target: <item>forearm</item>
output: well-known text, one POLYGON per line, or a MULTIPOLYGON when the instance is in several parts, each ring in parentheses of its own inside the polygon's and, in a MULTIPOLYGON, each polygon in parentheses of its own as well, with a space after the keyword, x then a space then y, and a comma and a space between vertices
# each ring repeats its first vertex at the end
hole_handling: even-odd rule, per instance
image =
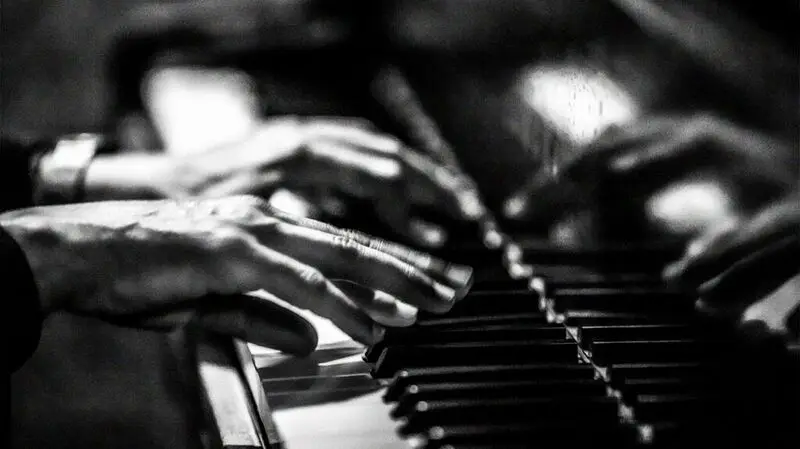
POLYGON ((89 166, 85 177, 84 194, 84 200, 91 201, 128 199, 159 199, 167 196, 161 186, 170 178, 169 168, 170 166, 168 157, 160 154, 118 154, 116 155, 103 155, 95 157, 89 166))

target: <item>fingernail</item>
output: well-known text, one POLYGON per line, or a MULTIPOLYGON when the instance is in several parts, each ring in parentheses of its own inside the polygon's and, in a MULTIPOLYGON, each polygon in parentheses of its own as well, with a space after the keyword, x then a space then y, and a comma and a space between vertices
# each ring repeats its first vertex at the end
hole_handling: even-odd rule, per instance
POLYGON ((495 229, 491 229, 484 232, 483 242, 488 248, 493 249, 497 249, 501 247, 505 241, 505 237, 502 233, 495 229))
POLYGON ((524 209, 525 205, 525 199, 521 196, 515 196, 508 199, 505 203, 503 207, 503 211, 505 215, 510 218, 515 218, 521 215, 524 209))
POLYGON ((436 247, 440 247, 445 243, 447 236, 446 231, 440 227, 426 222, 414 220, 411 224, 411 228, 415 235, 428 246, 436 247))
POLYGON ((399 301, 396 301, 396 311, 397 317, 402 324, 398 325, 411 325, 415 323, 417 318, 418 310, 417 308, 399 301))
POLYGON ((685 264, 681 261, 677 261, 666 266, 662 272, 662 276, 665 280, 670 281, 675 281, 679 279, 682 272, 685 264))
POLYGON ((510 276, 514 279, 522 279, 531 276, 533 273, 533 269, 530 265, 526 265, 518 263, 511 263, 508 267, 508 271, 510 276))
POLYGON ((484 216, 485 210, 479 197, 476 192, 468 192, 459 196, 459 205, 462 212, 467 218, 474 219, 484 216))
POLYGON ((459 294, 455 289, 446 286, 441 284, 434 284, 434 289, 437 295, 447 303, 451 307, 454 302, 458 299, 460 299, 459 294))
POLYGON ((520 246, 514 243, 511 243, 505 247, 504 255, 505 259, 508 264, 522 262, 523 252, 520 246))
POLYGON ((447 278, 462 288, 466 286, 471 286, 473 279, 473 268, 468 266, 462 265, 452 264, 447 267, 445 274, 447 278))

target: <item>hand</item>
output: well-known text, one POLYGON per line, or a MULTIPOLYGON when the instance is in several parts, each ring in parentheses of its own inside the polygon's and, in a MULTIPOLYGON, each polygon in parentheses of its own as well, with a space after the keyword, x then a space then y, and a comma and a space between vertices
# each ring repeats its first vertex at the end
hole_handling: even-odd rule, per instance
MULTIPOLYGON (((749 306, 772 293, 800 272, 800 191, 796 191, 741 222, 729 222, 712 229, 695 239, 688 247, 683 257, 666 268, 665 277, 669 280, 700 289, 701 299, 699 306, 704 310, 714 314, 730 316, 738 319, 749 306)), ((800 296, 795 296, 793 304, 789 304, 788 313, 800 304, 800 296)))
POLYGON ((541 174, 506 202, 504 213, 510 219, 548 230, 566 242, 584 242, 588 240, 621 239, 667 234, 689 237, 722 220, 749 213, 784 194, 797 184, 797 153, 791 146, 712 117, 700 116, 689 118, 658 117, 646 119, 627 127, 611 129, 563 168, 556 178, 541 174))
MULTIPOLYGON (((442 211, 457 220, 473 220, 481 216, 483 211, 474 186, 464 177, 405 146, 395 138, 377 132, 367 123, 353 119, 303 119, 271 119, 260 125, 253 134, 237 145, 218 147, 197 155, 165 157, 142 165, 142 158, 127 161, 127 166, 114 170, 102 166, 115 163, 107 159, 97 161, 87 175, 87 191, 97 190, 97 184, 119 184, 120 175, 109 175, 121 171, 127 179, 137 172, 136 167, 147 167, 136 176, 156 185, 148 189, 160 198, 217 197, 239 194, 253 194, 263 196, 279 187, 296 191, 320 203, 329 202, 332 198, 347 203, 346 197, 367 199, 390 228, 416 243, 429 247, 437 247, 444 243, 446 234, 443 228, 413 216, 412 208, 421 207, 442 211)), ((129 184, 141 183, 136 181, 125 181, 129 184)))
POLYGON ((308 309, 328 319, 359 342, 369 344, 377 340, 384 326, 408 326, 415 321, 418 309, 436 312, 448 311, 454 302, 465 295, 471 283, 471 268, 453 265, 387 242, 306 219, 299 219, 274 210, 255 197, 244 196, 192 201, 138 201, 90 203, 19 210, 0 216, 0 224, 18 241, 27 256, 37 283, 44 313, 60 310, 139 327, 170 328, 196 318, 201 325, 256 343, 294 353, 306 354, 315 348, 316 336, 306 322, 260 295, 238 295, 261 289, 295 306, 308 309))

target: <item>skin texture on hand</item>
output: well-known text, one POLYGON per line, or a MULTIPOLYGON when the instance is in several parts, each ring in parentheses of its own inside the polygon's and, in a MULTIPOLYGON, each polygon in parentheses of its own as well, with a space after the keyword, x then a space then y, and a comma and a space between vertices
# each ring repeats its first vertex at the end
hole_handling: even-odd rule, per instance
POLYGON ((319 203, 338 197, 346 204, 348 198, 367 199, 389 227, 424 247, 437 247, 444 243, 446 232, 443 228, 414 216, 413 208, 425 208, 442 211, 459 222, 477 220, 484 212, 475 187, 462 175, 440 165, 430 158, 404 145, 397 139, 379 132, 363 120, 343 118, 317 118, 307 119, 283 118, 265 121, 249 136, 237 144, 220 146, 197 154, 182 156, 127 155, 109 156, 97 160, 87 174, 87 190, 94 199, 151 198, 183 199, 193 197, 207 198, 243 194, 264 196, 280 187, 301 193, 305 198, 318 199, 319 203))
POLYGON ((326 317, 360 343, 370 344, 382 335, 383 326, 407 326, 415 322, 417 309, 443 313, 468 292, 471 282, 471 269, 442 261, 400 246, 310 220, 295 218, 272 209, 263 201, 249 195, 213 199, 104 202, 26 209, 3 214, 0 222, 24 249, 34 273, 45 313, 61 310, 136 327, 170 328, 196 318, 201 325, 261 344, 293 352, 307 352, 312 345, 302 320, 261 296, 242 294, 262 289, 288 303, 326 317))

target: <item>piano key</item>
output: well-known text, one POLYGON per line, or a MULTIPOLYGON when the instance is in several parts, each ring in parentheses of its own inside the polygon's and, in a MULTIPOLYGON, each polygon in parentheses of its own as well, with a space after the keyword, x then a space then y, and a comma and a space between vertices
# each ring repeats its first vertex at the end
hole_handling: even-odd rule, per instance
POLYGON ((687 362, 705 360, 709 360, 719 356, 725 347, 707 342, 688 339, 682 340, 675 340, 647 340, 613 341, 593 341, 590 346, 591 358, 594 363, 604 366, 618 362, 661 362, 666 361, 687 362))
POLYGON ((483 278, 475 281, 470 291, 474 293, 489 291, 496 291, 500 290, 509 291, 527 290, 529 282, 528 279, 512 279, 507 277, 503 279, 487 279, 483 278))
POLYGON ((613 385, 626 379, 640 379, 666 377, 695 378, 709 375, 714 371, 709 365, 698 362, 670 363, 660 363, 614 363, 609 368, 609 376, 613 385))
POLYGON ((622 289, 614 288, 579 288, 571 289, 561 288, 554 290, 548 298, 552 301, 555 310, 562 311, 574 309, 631 312, 650 312, 659 313, 663 311, 675 312, 682 311, 687 314, 693 310, 695 299, 681 292, 666 291, 662 289, 626 288, 622 289))
POLYGON ((580 432, 576 432, 576 422, 571 420, 552 423, 537 423, 533 422, 521 425, 434 426, 425 433, 426 449, 432 449, 448 447, 473 447, 473 445, 488 445, 484 447, 505 447, 510 444, 526 445, 534 444, 538 446, 551 445, 555 447, 564 447, 564 445, 588 445, 592 448, 602 444, 603 447, 629 447, 638 441, 638 431, 635 427, 619 424, 613 416, 612 419, 580 424, 580 432))
POLYGON ((534 264, 530 266, 533 278, 540 279, 547 284, 553 287, 561 285, 565 287, 598 284, 605 284, 611 286, 634 284, 645 285, 664 285, 660 273, 623 272, 611 273, 601 272, 591 268, 567 264, 563 265, 548 265, 534 264))
MULTIPOLYGON (((460 301, 456 303, 446 315, 448 317, 476 316, 491 314, 520 313, 538 311, 538 295, 532 292, 525 290, 517 291, 488 291, 471 293, 466 296, 460 301)), ((424 312, 420 312, 419 317, 421 319, 440 316, 424 312)))
POLYGON ((478 342, 438 344, 414 346, 392 346, 384 349, 374 367, 373 374, 378 378, 385 378, 393 375, 401 368, 414 367, 459 365, 476 364, 474 365, 525 363, 546 361, 553 362, 568 362, 577 360, 577 349, 574 343, 566 341, 510 341, 488 343, 478 342))
POLYGON ((514 313, 474 316, 460 317, 450 317, 447 315, 432 316, 428 317, 424 315, 417 320, 416 326, 421 327, 460 327, 478 325, 482 323, 491 324, 537 324, 548 324, 546 316, 543 312, 537 311, 531 311, 523 313, 514 313))
POLYGON ((717 392, 702 392, 695 394, 645 394, 637 395, 630 404, 633 410, 636 421, 641 423, 658 422, 691 422, 695 420, 711 421, 716 420, 741 420, 748 421, 757 417, 762 411, 770 408, 769 400, 750 397, 744 399, 732 394, 721 394, 717 392))
POLYGON ((434 326, 399 328, 389 330, 383 339, 369 348, 365 354, 364 360, 370 363, 376 362, 382 350, 388 346, 399 344, 410 345, 417 343, 424 344, 459 342, 532 340, 542 339, 547 340, 566 339, 566 333, 563 327, 554 325, 542 324, 525 325, 521 324, 503 324, 450 328, 443 328, 434 326))
POLYGON ((669 378, 643 378, 622 379, 616 386, 622 394, 623 399, 633 399, 640 395, 677 394, 683 393, 692 394, 704 393, 715 389, 716 384, 708 378, 682 378, 673 377, 669 378))
POLYGON ((587 380, 594 379, 595 373, 591 366, 575 364, 533 364, 529 365, 517 364, 508 365, 464 366, 413 368, 403 369, 394 376, 386 391, 384 398, 387 401, 396 401, 407 387, 412 384, 425 383, 460 382, 484 382, 521 381, 534 380, 538 381, 557 380, 587 380))
POLYGON ((262 380, 263 388, 272 394, 292 391, 296 391, 300 388, 305 389, 311 389, 318 385, 325 385, 331 382, 335 378, 337 388, 348 388, 371 387, 376 384, 376 380, 367 374, 354 374, 352 375, 322 376, 310 376, 285 378, 269 379, 262 380))
POLYGON ((570 327, 595 326, 625 325, 636 324, 685 324, 687 320, 682 317, 678 317, 660 313, 656 314, 650 314, 588 310, 568 310, 563 312, 563 324, 570 327))
POLYGON ((503 382, 499 381, 468 383, 412 383, 406 386, 402 393, 397 399, 397 403, 390 416, 395 418, 409 413, 416 404, 421 401, 465 399, 509 399, 517 397, 531 398, 558 397, 603 397, 607 395, 607 389, 604 383, 598 380, 578 379, 579 380, 527 381, 519 381, 503 382))
POLYGON ((585 326, 577 329, 578 338, 581 343, 587 343, 595 340, 618 341, 637 339, 671 339, 698 338, 708 334, 701 329, 694 326, 679 324, 630 324, 626 325, 594 326, 585 326))
POLYGON ((616 399, 605 397, 593 397, 589 398, 563 398, 472 400, 420 401, 409 414, 404 416, 404 420, 398 430, 404 436, 423 432, 433 426, 450 425, 489 424, 525 424, 533 422, 544 423, 550 421, 563 421, 570 418, 578 427, 581 422, 606 421, 613 420, 618 423, 618 411, 616 399))
POLYGON ((680 257, 682 251, 680 246, 658 247, 649 247, 642 245, 622 245, 613 247, 581 248, 575 249, 555 246, 551 243, 540 239, 526 239, 515 239, 515 243, 522 249, 522 263, 554 265, 570 265, 596 268, 601 267, 604 272, 619 272, 625 270, 632 272, 657 272, 667 263, 680 257))

